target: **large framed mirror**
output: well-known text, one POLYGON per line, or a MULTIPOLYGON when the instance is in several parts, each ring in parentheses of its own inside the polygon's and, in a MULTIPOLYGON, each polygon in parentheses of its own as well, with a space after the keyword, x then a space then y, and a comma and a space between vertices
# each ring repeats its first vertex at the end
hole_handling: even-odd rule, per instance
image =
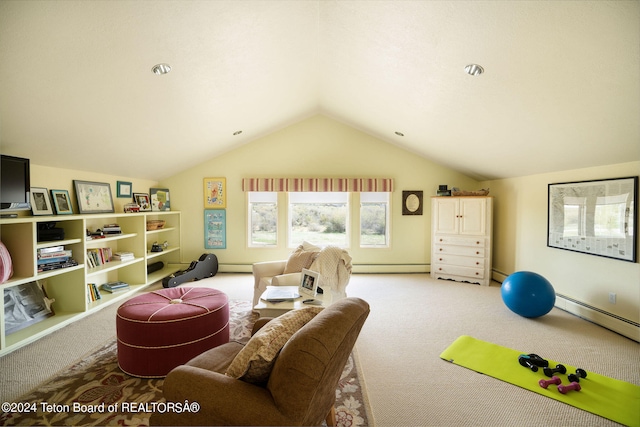
POLYGON ((629 177, 612 179, 548 184, 548 235, 547 246, 562 249, 632 262, 636 262, 636 251, 637 241, 635 228, 637 223, 637 199, 638 177, 629 177))

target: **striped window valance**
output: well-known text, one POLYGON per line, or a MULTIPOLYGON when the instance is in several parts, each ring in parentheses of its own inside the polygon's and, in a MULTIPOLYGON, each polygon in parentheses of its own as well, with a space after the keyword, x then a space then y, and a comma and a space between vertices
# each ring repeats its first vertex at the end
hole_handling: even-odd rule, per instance
POLYGON ((281 192, 393 192, 393 179, 389 178, 244 178, 242 184, 243 191, 266 192, 266 191, 281 192))

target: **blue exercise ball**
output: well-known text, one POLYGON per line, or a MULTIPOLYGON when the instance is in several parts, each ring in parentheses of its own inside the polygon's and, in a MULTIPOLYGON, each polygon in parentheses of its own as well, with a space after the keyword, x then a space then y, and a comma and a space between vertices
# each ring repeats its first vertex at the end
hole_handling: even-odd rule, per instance
POLYGON ((550 312, 554 305, 556 297, 554 289, 550 282, 542 276, 536 273, 527 271, 520 271, 510 275, 503 281, 501 289, 501 295, 504 303, 510 310, 519 315, 528 318, 533 318, 542 316, 550 312))

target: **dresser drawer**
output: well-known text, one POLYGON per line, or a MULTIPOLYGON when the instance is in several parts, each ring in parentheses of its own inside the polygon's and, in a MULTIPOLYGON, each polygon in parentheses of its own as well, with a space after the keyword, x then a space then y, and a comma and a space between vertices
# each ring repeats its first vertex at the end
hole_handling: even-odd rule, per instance
POLYGON ((484 278, 484 268, 474 268, 458 266, 442 264, 436 264, 432 266, 432 271, 436 277, 439 275, 453 275, 466 277, 480 279, 484 278))
POLYGON ((466 246, 444 245, 437 244, 433 246, 435 250, 432 256, 435 259, 441 255, 457 255, 479 257, 484 257, 486 252, 485 247, 470 247, 466 246))
POLYGON ((486 260, 482 257, 468 256, 461 256, 445 254, 436 254, 432 260, 432 264, 437 265, 443 264, 446 265, 459 266, 475 268, 479 268, 483 269, 485 265, 486 260))
POLYGON ((458 236, 440 235, 436 235, 434 238, 436 244, 457 245, 461 246, 484 247, 487 240, 483 237, 464 237, 458 236))

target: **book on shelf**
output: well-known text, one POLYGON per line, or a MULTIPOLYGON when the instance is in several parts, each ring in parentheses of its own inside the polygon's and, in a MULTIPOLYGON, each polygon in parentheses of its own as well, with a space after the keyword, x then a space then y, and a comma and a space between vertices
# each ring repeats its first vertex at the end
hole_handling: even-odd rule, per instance
POLYGON ((117 224, 105 224, 102 229, 103 234, 122 234, 122 232, 121 227, 117 224))
POLYGON ((96 301, 102 298, 102 296, 95 283, 88 283, 87 286, 87 294, 90 301, 96 301))
POLYGON ((53 253, 60 252, 65 250, 65 246, 53 246, 51 247, 41 248, 37 250, 37 252, 38 256, 42 256, 53 253))
POLYGON ((40 253, 40 251, 37 255, 38 260, 49 260, 54 258, 67 257, 71 257, 72 255, 72 250, 63 250, 65 249, 53 252, 40 253))
POLYGON ((125 291, 129 290, 130 287, 128 283, 120 281, 116 281, 112 282, 109 282, 102 285, 101 284, 101 289, 108 292, 113 293, 125 291))
POLYGON ((74 259, 70 258, 68 260, 59 262, 52 262, 43 264, 39 264, 37 269, 38 273, 49 271, 57 269, 71 267, 79 265, 74 259))
POLYGON ((87 249, 87 263, 88 267, 93 268, 103 265, 111 261, 112 257, 112 249, 108 247, 103 248, 95 248, 87 249))
POLYGON ((112 256, 112 260, 127 261, 136 259, 135 258, 135 256, 133 252, 119 251, 120 252, 115 252, 112 256))

